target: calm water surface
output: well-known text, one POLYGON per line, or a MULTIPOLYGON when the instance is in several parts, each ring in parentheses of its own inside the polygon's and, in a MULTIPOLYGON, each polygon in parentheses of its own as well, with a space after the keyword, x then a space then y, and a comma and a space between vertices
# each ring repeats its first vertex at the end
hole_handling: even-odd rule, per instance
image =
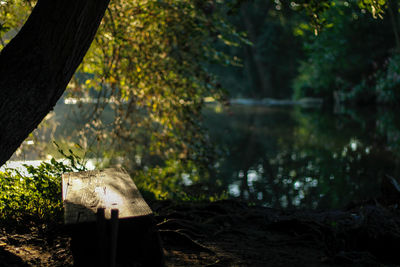
MULTIPOLYGON (((186 177, 182 177, 189 190, 197 190, 210 194, 226 192, 232 197, 241 198, 272 207, 293 208, 338 208, 344 206, 350 202, 380 196, 380 182, 385 175, 400 177, 399 159, 400 151, 400 123, 396 110, 343 110, 339 112, 327 112, 318 108, 243 106, 233 106, 226 108, 219 106, 209 106, 205 111, 205 124, 209 131, 211 141, 216 144, 219 152, 215 164, 217 171, 213 179, 194 184, 186 177)), ((65 137, 66 129, 73 129, 76 122, 82 125, 81 112, 75 110, 77 105, 62 105, 57 107, 41 140, 45 144, 61 136, 65 137)), ((25 149, 23 154, 13 159, 39 159, 33 150, 25 149)), ((29 144, 25 144, 29 149, 29 144)))
POLYGON ((399 178, 400 124, 395 110, 343 110, 339 113, 325 112, 319 109, 254 107, 236 106, 224 111, 210 108, 206 114, 206 121, 212 137, 227 153, 217 163, 222 186, 227 188, 231 195, 258 202, 273 207, 341 208, 350 202, 379 196, 381 179, 387 174, 399 178))

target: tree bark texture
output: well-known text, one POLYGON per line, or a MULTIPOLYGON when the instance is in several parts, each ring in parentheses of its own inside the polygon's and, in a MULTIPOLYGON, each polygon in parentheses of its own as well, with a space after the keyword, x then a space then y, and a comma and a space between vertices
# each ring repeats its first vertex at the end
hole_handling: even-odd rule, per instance
POLYGON ((51 111, 62 94, 75 71, 81 62, 92 42, 110 0, 39 0, 27 21, 20 31, 0 53, 0 166, 4 164, 27 137, 39 124, 46 115, 51 111))

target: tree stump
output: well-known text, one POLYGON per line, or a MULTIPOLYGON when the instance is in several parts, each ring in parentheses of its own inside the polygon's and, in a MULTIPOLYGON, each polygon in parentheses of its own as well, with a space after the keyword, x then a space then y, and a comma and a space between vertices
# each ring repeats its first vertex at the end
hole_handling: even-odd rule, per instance
POLYGON ((158 232, 156 228, 152 211, 144 200, 130 176, 124 169, 116 168, 64 174, 62 180, 63 190, 64 222, 72 236, 71 247, 75 266, 163 266, 163 252, 158 232))

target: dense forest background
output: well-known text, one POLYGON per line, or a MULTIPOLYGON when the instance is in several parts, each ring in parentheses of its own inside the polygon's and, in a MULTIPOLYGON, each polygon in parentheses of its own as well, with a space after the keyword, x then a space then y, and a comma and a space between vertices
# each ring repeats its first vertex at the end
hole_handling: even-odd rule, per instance
POLYGON ((240 31, 246 32, 249 41, 254 44, 228 49, 227 53, 241 59, 243 67, 217 68, 215 72, 220 76, 220 80, 224 87, 229 88, 230 97, 279 98, 321 97, 332 104, 333 100, 355 104, 371 104, 382 103, 395 105, 398 101, 398 70, 399 22, 397 1, 390 1, 382 16, 371 15, 363 5, 360 9, 360 1, 331 1, 332 7, 323 12, 321 16, 325 25, 317 35, 305 14, 297 12, 298 3, 286 1, 261 1, 255 0, 244 4, 237 13, 229 17, 229 21, 240 31), (237 75, 230 75, 233 71, 237 75))

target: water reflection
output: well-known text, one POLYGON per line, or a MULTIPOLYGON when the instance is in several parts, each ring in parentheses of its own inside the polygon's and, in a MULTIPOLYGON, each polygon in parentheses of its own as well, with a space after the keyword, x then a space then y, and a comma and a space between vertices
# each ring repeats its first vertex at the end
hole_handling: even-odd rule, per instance
MULTIPOLYGON (((217 145, 218 157, 214 164, 216 172, 203 180, 194 180, 190 173, 184 173, 180 176, 182 185, 186 187, 188 192, 193 191, 212 195, 226 191, 232 196, 273 207, 292 208, 296 207, 319 208, 333 208, 342 207, 350 202, 373 197, 379 195, 380 181, 386 174, 399 178, 400 134, 400 119, 395 115, 397 111, 385 110, 341 110, 341 114, 334 114, 317 109, 251 106, 233 106, 229 108, 218 106, 209 106, 205 111, 205 123, 210 135, 210 140, 217 145)), ((54 114, 46 121, 48 125, 36 133, 35 145, 28 141, 13 159, 45 159, 48 154, 56 154, 48 147, 52 140, 83 143, 80 138, 93 139, 87 135, 80 135, 72 130, 85 128, 89 115, 82 119, 82 114, 91 114, 78 109, 78 105, 58 105, 54 114), (48 148, 33 151, 32 147, 40 147, 41 145, 48 148)), ((114 163, 127 164, 124 158, 99 151, 99 155, 92 155, 97 159, 102 158, 103 166, 114 163)), ((144 168, 142 158, 134 154, 129 162, 144 168)), ((112 120, 112 112, 105 109, 100 119, 106 122, 112 120)), ((119 155, 118 148, 114 148, 115 155, 119 155)), ((103 145, 98 145, 100 151, 103 145)))
POLYGON ((219 159, 219 176, 231 195, 274 207, 292 208, 296 207, 319 208, 332 208, 341 207, 351 202, 379 195, 380 181, 386 173, 398 177, 399 173, 397 159, 399 140, 392 137, 398 135, 400 127, 393 120, 390 111, 384 110, 374 113, 364 111, 335 114, 318 110, 287 108, 243 107, 232 107, 224 113, 215 113, 211 109, 206 112, 208 127, 214 140, 227 151, 226 156, 219 159), (386 127, 392 131, 389 135, 386 127))

